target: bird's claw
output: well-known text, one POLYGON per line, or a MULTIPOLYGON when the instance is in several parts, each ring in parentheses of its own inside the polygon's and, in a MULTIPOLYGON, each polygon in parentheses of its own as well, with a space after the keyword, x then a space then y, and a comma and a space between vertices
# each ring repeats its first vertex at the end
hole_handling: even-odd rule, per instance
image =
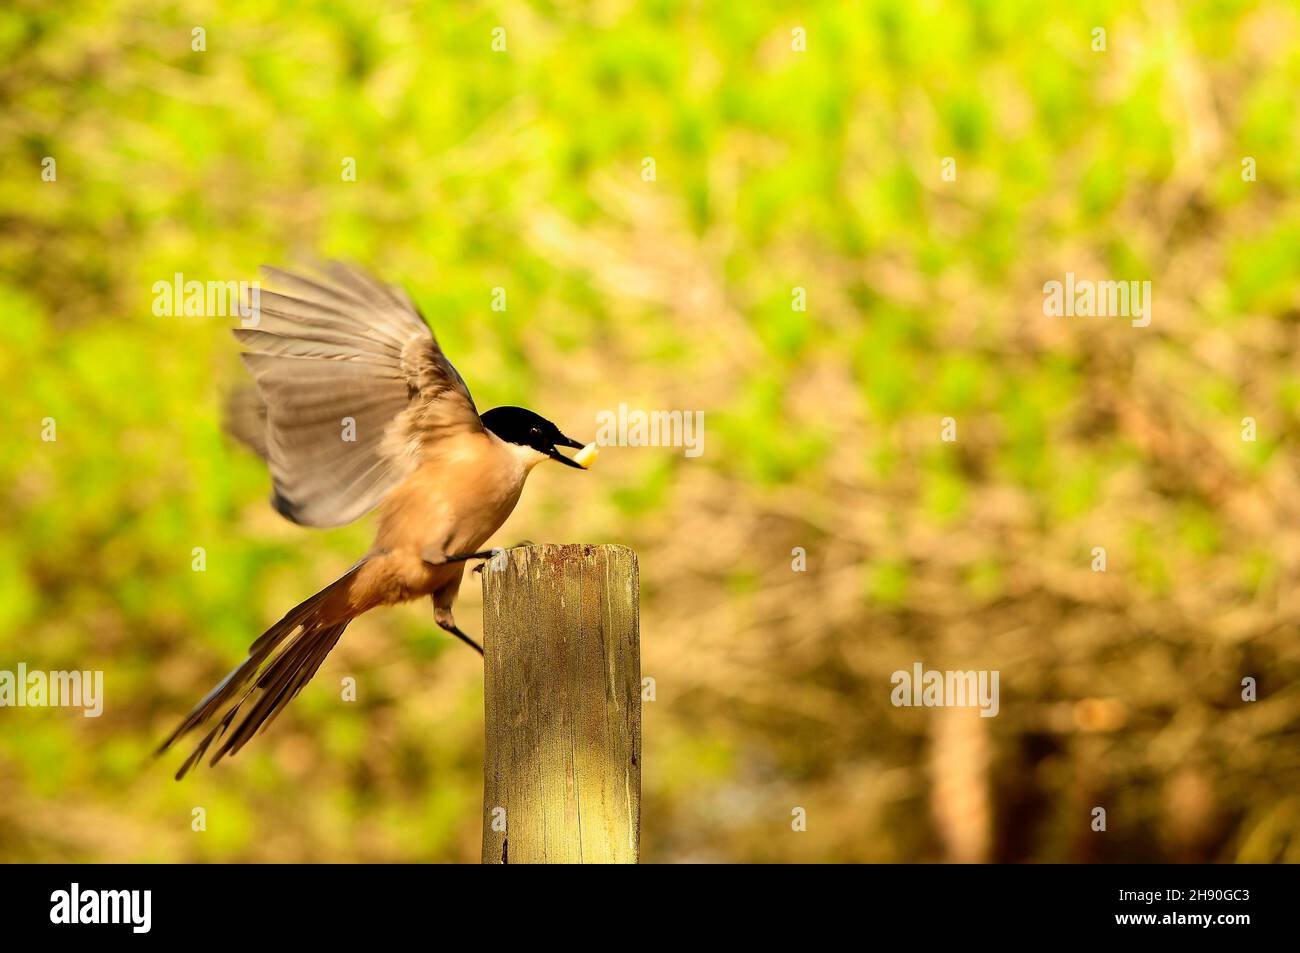
MULTIPOLYGON (((503 549, 499 548, 492 550, 492 554, 489 560, 486 560, 473 567, 472 572, 475 574, 481 574, 485 566, 491 561, 503 556, 508 550, 534 545, 533 541, 529 540, 523 540, 503 549)), ((496 568, 504 568, 504 566, 500 566, 496 568)))

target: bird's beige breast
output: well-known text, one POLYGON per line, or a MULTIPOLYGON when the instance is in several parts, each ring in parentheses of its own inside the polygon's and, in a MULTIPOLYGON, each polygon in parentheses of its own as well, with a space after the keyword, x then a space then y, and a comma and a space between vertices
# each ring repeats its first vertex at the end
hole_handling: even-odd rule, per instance
POLYGON ((526 473, 517 460, 501 443, 484 434, 467 434, 447 440, 436 457, 426 461, 389 495, 383 508, 376 543, 376 549, 411 549, 429 555, 440 552, 443 556, 476 551, 502 525, 518 501, 526 473))

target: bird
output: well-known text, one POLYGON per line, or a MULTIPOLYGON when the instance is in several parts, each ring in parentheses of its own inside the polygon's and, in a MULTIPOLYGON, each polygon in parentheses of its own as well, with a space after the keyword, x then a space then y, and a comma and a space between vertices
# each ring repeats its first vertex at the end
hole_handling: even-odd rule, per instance
POLYGON ((214 746, 210 766, 237 752, 260 730, 268 726, 311 679, 352 620, 371 609, 430 596, 437 625, 482 654, 482 647, 457 626, 452 610, 468 560, 492 556, 481 548, 513 511, 532 468, 547 460, 586 470, 596 449, 564 435, 555 424, 525 407, 503 406, 479 413, 464 379, 443 353, 428 322, 401 288, 386 285, 358 266, 327 261, 304 273, 264 267, 271 290, 259 286, 235 333, 254 386, 236 390, 226 405, 226 430, 264 459, 272 479, 271 506, 293 524, 321 528, 343 526, 378 508, 377 528, 372 546, 345 574, 290 610, 251 645, 246 658, 200 700, 156 751, 159 756, 190 731, 212 725, 174 776, 179 780, 214 746), (584 448, 576 458, 561 454, 560 448, 584 448))

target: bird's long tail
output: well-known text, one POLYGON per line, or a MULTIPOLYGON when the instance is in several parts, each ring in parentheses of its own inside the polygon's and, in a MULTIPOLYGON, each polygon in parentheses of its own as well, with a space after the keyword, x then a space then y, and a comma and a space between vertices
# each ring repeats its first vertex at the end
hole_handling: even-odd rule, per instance
POLYGON ((224 755, 237 753, 258 730, 268 725, 314 675, 351 620, 348 616, 337 622, 337 611, 323 612, 354 578, 364 561, 354 566, 343 576, 290 611, 250 646, 248 658, 233 670, 200 701, 155 752, 159 756, 183 736, 220 715, 214 726, 206 733, 178 771, 175 779, 180 780, 203 756, 214 742, 218 742, 209 763, 214 766, 224 755))

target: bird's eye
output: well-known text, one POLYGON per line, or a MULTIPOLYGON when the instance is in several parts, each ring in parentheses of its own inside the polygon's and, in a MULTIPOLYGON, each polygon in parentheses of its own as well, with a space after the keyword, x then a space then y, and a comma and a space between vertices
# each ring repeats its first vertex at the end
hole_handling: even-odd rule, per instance
POLYGON ((539 438, 543 436, 542 430, 538 427, 533 427, 530 431, 530 435, 539 438))

